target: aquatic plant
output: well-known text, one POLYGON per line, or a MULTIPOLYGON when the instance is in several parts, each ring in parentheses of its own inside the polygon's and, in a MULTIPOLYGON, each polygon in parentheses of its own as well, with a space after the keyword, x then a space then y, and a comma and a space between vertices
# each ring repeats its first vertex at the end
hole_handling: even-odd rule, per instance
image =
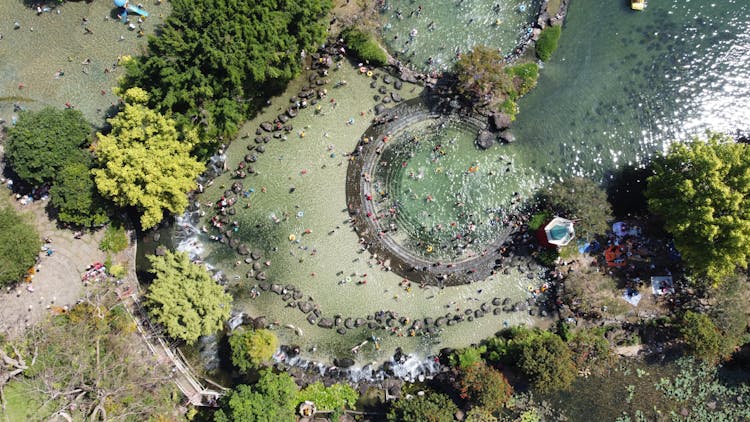
POLYGON ((372 34, 360 28, 351 27, 342 32, 342 36, 349 50, 353 53, 362 61, 369 64, 377 66, 385 65, 387 62, 387 56, 384 50, 377 42, 372 34))
POLYGON ((549 60, 554 52, 558 47, 558 42, 561 35, 561 26, 557 25, 549 26, 543 29, 536 44, 536 56, 543 61, 549 60))

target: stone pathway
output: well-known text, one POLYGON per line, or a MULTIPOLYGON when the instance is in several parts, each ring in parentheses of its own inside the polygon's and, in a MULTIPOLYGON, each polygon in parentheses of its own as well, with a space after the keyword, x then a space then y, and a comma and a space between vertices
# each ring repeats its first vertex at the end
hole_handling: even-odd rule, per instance
POLYGON ((18 336, 27 328, 35 324, 60 307, 71 306, 85 294, 85 287, 81 281, 81 274, 89 264, 97 261, 104 262, 105 254, 97 248, 105 230, 84 234, 81 239, 74 239, 72 231, 58 228, 55 221, 49 218, 44 208, 48 201, 37 201, 28 205, 21 205, 7 189, 3 187, 0 193, 0 204, 9 204, 33 221, 41 237, 50 239, 49 247, 55 252, 50 256, 40 253, 41 270, 35 275, 32 282, 33 292, 27 291, 28 283, 20 283, 13 288, 7 289, 0 295, 0 334, 12 338, 18 336))

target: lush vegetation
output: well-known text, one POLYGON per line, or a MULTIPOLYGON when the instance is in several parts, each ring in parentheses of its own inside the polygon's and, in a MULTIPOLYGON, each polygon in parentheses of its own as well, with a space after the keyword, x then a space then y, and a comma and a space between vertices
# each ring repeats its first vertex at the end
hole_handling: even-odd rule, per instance
POLYGON ((128 238, 124 226, 120 223, 114 223, 108 226, 100 243, 99 247, 102 251, 109 252, 116 254, 124 250, 128 245, 128 238))
POLYGON ((245 385, 239 385, 224 397, 221 409, 214 414, 214 422, 220 422, 249 421, 266 422, 291 421, 295 420, 294 414, 297 401, 297 387, 292 377, 285 373, 276 374, 269 370, 261 371, 260 378, 257 383, 251 386, 245 385))
POLYGON ((715 365, 720 359, 721 344, 723 340, 720 332, 711 319, 707 315, 698 313, 691 311, 687 311, 683 317, 683 319, 681 331, 686 344, 698 358, 715 365))
MULTIPOLYGON (((107 292, 98 292, 92 299, 75 306, 66 314, 59 315, 30 329, 21 340, 0 346, 0 374, 14 373, 14 379, 30 393, 32 400, 25 403, 28 411, 32 411, 35 419, 100 420, 150 420, 171 415, 176 404, 173 400, 174 387, 168 367, 157 361, 141 341, 132 320, 120 304, 115 304, 115 295, 107 292)), ((0 375, 0 389, 6 379, 0 375)))
POLYGON ((51 183, 55 181, 66 164, 77 162, 85 162, 87 154, 80 148, 88 144, 91 129, 80 111, 69 109, 62 110, 47 106, 39 111, 27 111, 21 112, 17 123, 9 128, 5 148, 5 157, 11 165, 16 174, 24 181, 33 186, 38 186, 51 183))
POLYGON ((461 397, 467 399, 475 405, 483 408, 491 413, 497 413, 501 411, 506 403, 512 396, 513 390, 505 376, 499 371, 483 363, 479 364, 475 364, 463 370, 461 374, 460 389, 461 397))
POLYGON ((558 25, 552 25, 554 26, 549 26, 543 29, 536 43, 536 56, 543 61, 549 60, 558 47, 558 42, 561 35, 562 28, 558 25))
POLYGON ((320 381, 307 386, 298 393, 297 402, 310 401, 314 403, 319 411, 335 411, 347 408, 354 408, 359 396, 356 390, 347 384, 341 383, 334 384, 328 387, 324 386, 320 381))
POLYGON ((98 141, 95 147, 96 157, 100 167, 92 170, 99 191, 120 206, 133 206, 142 213, 140 220, 143 229, 151 228, 161 222, 165 212, 182 213, 188 204, 186 193, 196 187, 195 179, 205 167, 190 155, 190 150, 197 142, 197 133, 193 131, 178 133, 174 121, 143 105, 149 97, 141 88, 131 88, 124 94, 125 108, 114 117, 108 120, 112 127, 110 134, 98 133, 98 141))
POLYGON ((34 264, 39 253, 41 245, 41 241, 36 229, 11 208, 0 205, 0 286, 4 287, 19 281, 34 264))
POLYGON ((342 36, 349 51, 362 61, 369 64, 377 66, 385 65, 387 61, 386 53, 378 43, 373 35, 362 29, 353 27, 343 31, 342 36))
POLYGON ((63 167, 50 191, 50 204, 56 211, 57 219, 61 222, 70 224, 74 226, 91 227, 97 227, 109 222, 108 205, 98 192, 90 171, 90 166, 83 162, 71 162, 63 167))
POLYGON ((540 193, 540 198, 550 214, 561 216, 575 221, 576 236, 590 240, 598 234, 605 234, 609 228, 608 222, 613 219, 611 208, 607 198, 606 192, 590 179, 579 177, 571 177, 555 183, 540 193))
MULTIPOLYGON (((332 5, 331 0, 173 0, 171 14, 166 20, 160 36, 149 40, 149 55, 129 61, 127 74, 122 83, 123 88, 142 87, 151 93, 148 105, 160 112, 174 117, 180 127, 201 127, 202 139, 212 139, 219 135, 231 135, 237 132, 239 125, 254 109, 254 104, 285 85, 299 73, 301 63, 300 54, 302 50, 313 51, 324 40, 326 32, 325 18, 332 5)), ((205 143, 194 147, 206 148, 205 143)))
POLYGON ((454 402, 445 394, 430 392, 425 394, 416 396, 411 398, 403 398, 393 403, 387 415, 387 420, 395 422, 454 422, 454 414, 459 410, 454 402))
POLYGON ((232 363, 239 369, 244 372, 257 368, 261 365, 269 361, 278 347, 278 340, 275 334, 267 329, 249 330, 244 330, 239 328, 232 333, 229 339, 232 355, 232 363))
POLYGON ((149 312, 154 321, 163 326, 169 336, 191 343, 195 342, 199 336, 211 334, 221 329, 230 314, 232 297, 224 292, 224 288, 216 283, 204 267, 190 262, 187 254, 167 252, 164 256, 148 256, 151 263, 150 271, 156 276, 146 295, 149 312))
POLYGON ((538 66, 533 63, 525 63, 507 67, 498 50, 479 45, 467 54, 462 55, 455 65, 455 73, 458 80, 456 89, 464 98, 475 106, 484 107, 494 110, 498 110, 508 114, 513 118, 518 112, 516 101, 535 86, 538 76, 538 66))
POLYGON ((664 218, 664 228, 674 237, 674 242, 685 262, 698 276, 693 280, 710 282, 719 282, 738 267, 747 268, 750 251, 750 151, 747 144, 735 143, 723 135, 713 133, 706 142, 696 139, 690 143, 674 143, 668 153, 654 161, 654 174, 648 178, 646 194, 650 211, 664 218))

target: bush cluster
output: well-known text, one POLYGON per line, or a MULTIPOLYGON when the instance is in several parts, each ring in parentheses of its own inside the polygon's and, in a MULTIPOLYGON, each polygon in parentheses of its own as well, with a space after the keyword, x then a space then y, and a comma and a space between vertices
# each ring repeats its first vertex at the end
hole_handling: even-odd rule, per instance
POLYGON ((561 26, 557 25, 553 25, 543 29, 536 44, 536 56, 543 61, 549 60, 554 52, 558 47, 558 42, 561 35, 561 26))
POLYGON ((349 50, 357 56, 361 60, 370 64, 379 66, 387 64, 387 57, 385 52, 382 47, 378 44, 373 35, 358 28, 350 28, 341 33, 349 50))

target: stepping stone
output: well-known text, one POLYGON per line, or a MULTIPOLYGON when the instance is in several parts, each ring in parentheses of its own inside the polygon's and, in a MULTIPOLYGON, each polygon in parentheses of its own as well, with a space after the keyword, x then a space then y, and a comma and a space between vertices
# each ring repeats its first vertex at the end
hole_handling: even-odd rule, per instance
POLYGON ((318 323, 317 325, 322 328, 331 329, 334 325, 334 321, 330 318, 322 318, 318 323))
POLYGON ((344 322, 344 326, 349 329, 350 329, 354 328, 355 324, 355 321, 351 318, 346 318, 346 319, 344 322))
POLYGON ((314 314, 309 314, 306 319, 311 325, 315 325, 316 323, 316 318, 314 314))
POLYGON ((306 314, 312 311, 314 307, 314 306, 311 302, 305 301, 304 302, 300 302, 298 303, 298 307, 300 311, 306 314))

